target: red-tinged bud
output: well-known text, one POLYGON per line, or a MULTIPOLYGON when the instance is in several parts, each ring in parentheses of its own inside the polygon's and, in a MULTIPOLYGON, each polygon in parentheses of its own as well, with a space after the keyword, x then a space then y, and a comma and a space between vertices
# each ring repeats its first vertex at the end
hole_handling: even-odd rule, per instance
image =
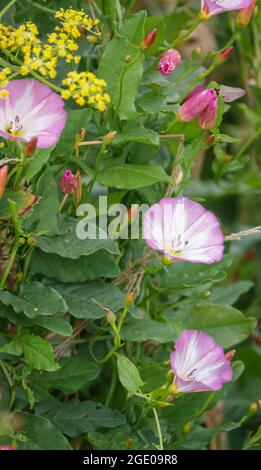
POLYGON ((256 0, 252 0, 252 3, 247 7, 241 10, 240 11, 237 16, 236 21, 239 26, 247 26, 251 19, 255 9, 256 5, 256 0))
POLYGON ((159 72, 164 76, 167 76, 172 73, 178 64, 180 64, 181 60, 181 56, 179 52, 175 49, 171 49, 164 52, 159 62, 158 67, 159 72))
POLYGON ((178 115, 181 120, 187 122, 192 121, 196 117, 205 109, 206 109, 211 99, 211 95, 210 90, 204 88, 199 86, 188 95, 186 99, 180 107, 179 110, 178 115))
POLYGON ((64 174, 60 180, 60 188, 63 193, 68 194, 72 194, 76 192, 78 187, 78 183, 77 176, 74 175, 70 170, 66 170, 64 174))
POLYGON ((5 451, 8 450, 6 451, 10 450, 14 450, 11 446, 7 445, 0 445, 0 451, 3 450, 5 451))
POLYGON ((8 166, 6 165, 1 168, 0 169, 0 198, 2 197, 5 191, 6 186, 7 182, 8 172, 8 166))
POLYGON ((209 146, 213 145, 215 141, 215 136, 212 134, 207 135, 204 139, 205 143, 209 146))
POLYGON ((114 140, 117 135, 117 131, 112 131, 110 132, 103 137, 103 143, 107 145, 111 144, 113 140, 114 140))
POLYGON ((140 47, 141 47, 142 50, 145 50, 151 47, 155 40, 157 35, 157 30, 155 27, 153 30, 148 33, 142 42, 140 47))
POLYGON ((137 204, 132 204, 128 211, 128 221, 131 223, 136 219, 139 207, 139 205, 137 204))
POLYGON ((219 55, 219 60, 222 62, 224 62, 229 59, 230 56, 232 55, 234 47, 233 49, 233 47, 229 47, 222 51, 219 55))
POLYGON ((244 257, 246 261, 250 261, 254 258, 256 254, 256 250, 253 248, 248 250, 246 251, 248 252, 246 252, 244 257))
POLYGON ((29 142, 25 144, 24 149, 24 155, 28 157, 32 156, 34 153, 37 147, 38 138, 37 137, 33 137, 29 142))
POLYGON ((236 350, 232 350, 230 351, 225 354, 225 358, 230 361, 233 359, 236 353, 236 350))

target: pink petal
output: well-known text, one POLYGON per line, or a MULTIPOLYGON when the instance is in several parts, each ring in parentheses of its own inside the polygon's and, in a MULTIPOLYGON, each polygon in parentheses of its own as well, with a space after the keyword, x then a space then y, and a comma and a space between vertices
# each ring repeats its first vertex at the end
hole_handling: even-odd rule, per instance
POLYGON ((222 85, 221 87, 220 85, 220 92, 219 92, 225 102, 229 103, 234 101, 242 97, 246 94, 246 91, 245 90, 240 88, 230 87, 222 85))

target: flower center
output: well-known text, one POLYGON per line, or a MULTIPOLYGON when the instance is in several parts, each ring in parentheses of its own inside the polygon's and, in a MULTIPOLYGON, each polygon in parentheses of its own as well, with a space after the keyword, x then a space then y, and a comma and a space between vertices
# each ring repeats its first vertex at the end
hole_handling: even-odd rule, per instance
POLYGON ((182 253, 184 249, 188 244, 189 243, 188 240, 182 240, 182 238, 180 234, 171 242, 171 246, 166 246, 166 250, 173 256, 180 256, 182 253))
POLYGON ((21 136, 23 132, 22 131, 22 127, 23 127, 21 123, 18 115, 16 115, 14 120, 11 120, 9 124, 6 128, 6 132, 7 132, 15 136, 21 136))

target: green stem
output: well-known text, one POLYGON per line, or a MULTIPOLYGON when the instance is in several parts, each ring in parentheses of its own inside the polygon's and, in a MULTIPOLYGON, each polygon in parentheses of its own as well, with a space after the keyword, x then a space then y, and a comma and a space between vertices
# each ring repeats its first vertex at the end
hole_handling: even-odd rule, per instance
POLYGON ((3 361, 1 359, 0 361, 0 367, 7 382, 10 390, 10 400, 9 405, 11 410, 12 408, 14 403, 15 397, 15 387, 12 379, 3 361))
POLYGON ((110 386, 105 403, 105 407, 107 407, 109 406, 114 393, 115 388, 117 381, 117 376, 115 364, 114 357, 112 360, 112 371, 111 382, 110 386))
POLYGON ((120 0, 115 0, 117 13, 119 24, 120 28, 122 25, 123 20, 122 15, 122 10, 120 2, 120 0))
POLYGON ((26 2, 30 4, 36 8, 38 8, 38 9, 47 13, 50 13, 53 14, 57 12, 54 10, 39 4, 38 3, 31 0, 26 0, 26 2))
POLYGON ((155 419, 157 429, 159 440, 159 450, 164 450, 162 434, 159 420, 157 412, 155 408, 153 408, 153 411, 155 419))
POLYGON ((252 144, 261 134, 261 126, 246 142, 241 148, 240 150, 237 154, 235 158, 240 158, 252 144))
POLYGON ((106 144, 107 143, 103 142, 99 153, 96 159, 95 172, 93 178, 89 184, 89 188, 87 193, 87 197, 89 197, 95 184, 99 173, 100 165, 101 160, 106 148, 106 144))
POLYGON ((18 239, 17 239, 14 244, 12 250, 11 255, 9 259, 8 263, 5 269, 0 282, 0 289, 3 289, 5 286, 6 281, 12 268, 19 246, 18 239))
POLYGON ((122 326, 128 312, 128 306, 125 306, 125 307, 121 315, 120 316, 118 323, 118 333, 120 333, 122 326))
POLYGON ((197 18, 190 28, 186 30, 182 35, 182 33, 170 44, 171 48, 173 48, 179 43, 185 40, 199 25, 203 20, 199 17, 197 17, 197 18))
POLYGON ((9 9, 15 4, 17 0, 12 0, 1 10, 0 14, 0 18, 2 18, 9 9))

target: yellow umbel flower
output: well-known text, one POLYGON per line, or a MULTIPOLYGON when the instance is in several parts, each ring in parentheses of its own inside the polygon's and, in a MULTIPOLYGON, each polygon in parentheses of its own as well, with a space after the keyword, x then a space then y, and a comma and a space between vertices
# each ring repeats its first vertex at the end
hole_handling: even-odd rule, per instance
POLYGON ((104 91, 107 85, 105 80, 97 78, 93 73, 89 72, 82 72, 70 71, 67 76, 62 82, 62 84, 65 88, 62 93, 62 97, 65 99, 73 98, 79 106, 90 105, 102 112, 106 110, 107 106, 111 100, 109 94, 104 91))
POLYGON ((0 99, 6 100, 7 99, 9 95, 9 91, 5 89, 1 89, 3 90, 0 90, 0 99))
POLYGON ((8 83, 8 77, 11 73, 11 69, 8 67, 4 68, 0 71, 0 87, 5 87, 8 83))
POLYGON ((93 27, 97 25, 100 22, 96 19, 94 20, 89 18, 85 13, 84 10, 75 10, 71 8, 65 10, 62 8, 56 12, 55 17, 61 22, 61 26, 56 27, 56 31, 65 33, 73 38, 78 39, 83 35, 85 31, 91 31, 93 27))

